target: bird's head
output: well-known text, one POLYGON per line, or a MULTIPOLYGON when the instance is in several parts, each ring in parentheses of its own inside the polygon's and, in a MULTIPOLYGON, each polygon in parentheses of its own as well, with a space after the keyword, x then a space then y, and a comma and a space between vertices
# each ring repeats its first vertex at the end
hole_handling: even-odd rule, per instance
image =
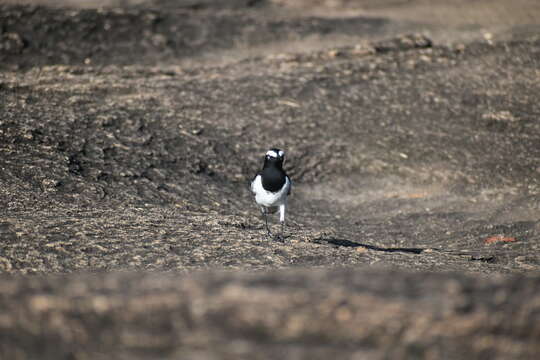
POLYGON ((273 149, 268 150, 265 155, 265 165, 267 164, 271 164, 282 165, 284 161, 285 157, 285 153, 281 150, 276 148, 271 148, 273 149))

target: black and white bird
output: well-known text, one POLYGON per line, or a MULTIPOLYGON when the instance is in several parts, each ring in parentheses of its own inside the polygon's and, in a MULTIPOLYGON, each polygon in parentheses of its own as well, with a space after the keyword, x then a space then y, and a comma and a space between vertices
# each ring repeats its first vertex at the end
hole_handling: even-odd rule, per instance
POLYGON ((251 190, 255 195, 255 199, 260 208, 265 221, 266 228, 268 236, 273 236, 268 226, 268 222, 267 215, 274 213, 279 209, 281 228, 281 234, 276 237, 279 241, 283 241, 284 228, 287 203, 287 198, 291 191, 291 181, 283 169, 283 165, 285 156, 284 152, 280 149, 272 148, 266 152, 263 167, 255 176, 251 182, 251 190))

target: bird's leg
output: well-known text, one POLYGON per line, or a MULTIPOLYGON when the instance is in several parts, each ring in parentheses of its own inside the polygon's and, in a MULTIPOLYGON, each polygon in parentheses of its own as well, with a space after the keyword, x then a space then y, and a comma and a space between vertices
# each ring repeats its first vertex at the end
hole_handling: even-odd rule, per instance
POLYGON ((280 218, 281 229, 281 233, 277 236, 276 237, 277 240, 283 242, 285 237, 284 236, 285 220, 285 216, 286 206, 287 205, 283 204, 279 206, 280 218))
POLYGON ((267 212, 265 207, 261 206, 261 208, 260 206, 261 212, 264 218, 266 230, 267 230, 267 236, 272 237, 272 234, 269 228, 268 223, 267 216, 267 212))

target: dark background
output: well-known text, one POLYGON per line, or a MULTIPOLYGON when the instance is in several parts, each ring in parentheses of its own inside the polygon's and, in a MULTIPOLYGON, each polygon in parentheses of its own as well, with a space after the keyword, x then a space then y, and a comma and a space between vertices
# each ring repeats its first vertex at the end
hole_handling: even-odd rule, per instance
POLYGON ((0 271, 0 358, 13 359, 258 359, 535 358, 540 354, 539 206, 540 202, 540 4, 536 1, 249 1, 61 1, 0 1, 0 271), (285 244, 265 239, 263 225, 247 185, 268 148, 276 146, 287 151, 286 169, 294 181, 285 244))

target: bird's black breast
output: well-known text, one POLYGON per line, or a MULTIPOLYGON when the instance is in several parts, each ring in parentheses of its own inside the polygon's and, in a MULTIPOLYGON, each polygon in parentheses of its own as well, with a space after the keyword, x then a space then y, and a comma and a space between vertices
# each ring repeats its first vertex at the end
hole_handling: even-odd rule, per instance
POLYGON ((280 169, 274 167, 270 167, 264 169, 260 172, 262 185, 265 190, 273 192, 277 192, 285 185, 286 181, 286 175, 284 171, 280 169))

